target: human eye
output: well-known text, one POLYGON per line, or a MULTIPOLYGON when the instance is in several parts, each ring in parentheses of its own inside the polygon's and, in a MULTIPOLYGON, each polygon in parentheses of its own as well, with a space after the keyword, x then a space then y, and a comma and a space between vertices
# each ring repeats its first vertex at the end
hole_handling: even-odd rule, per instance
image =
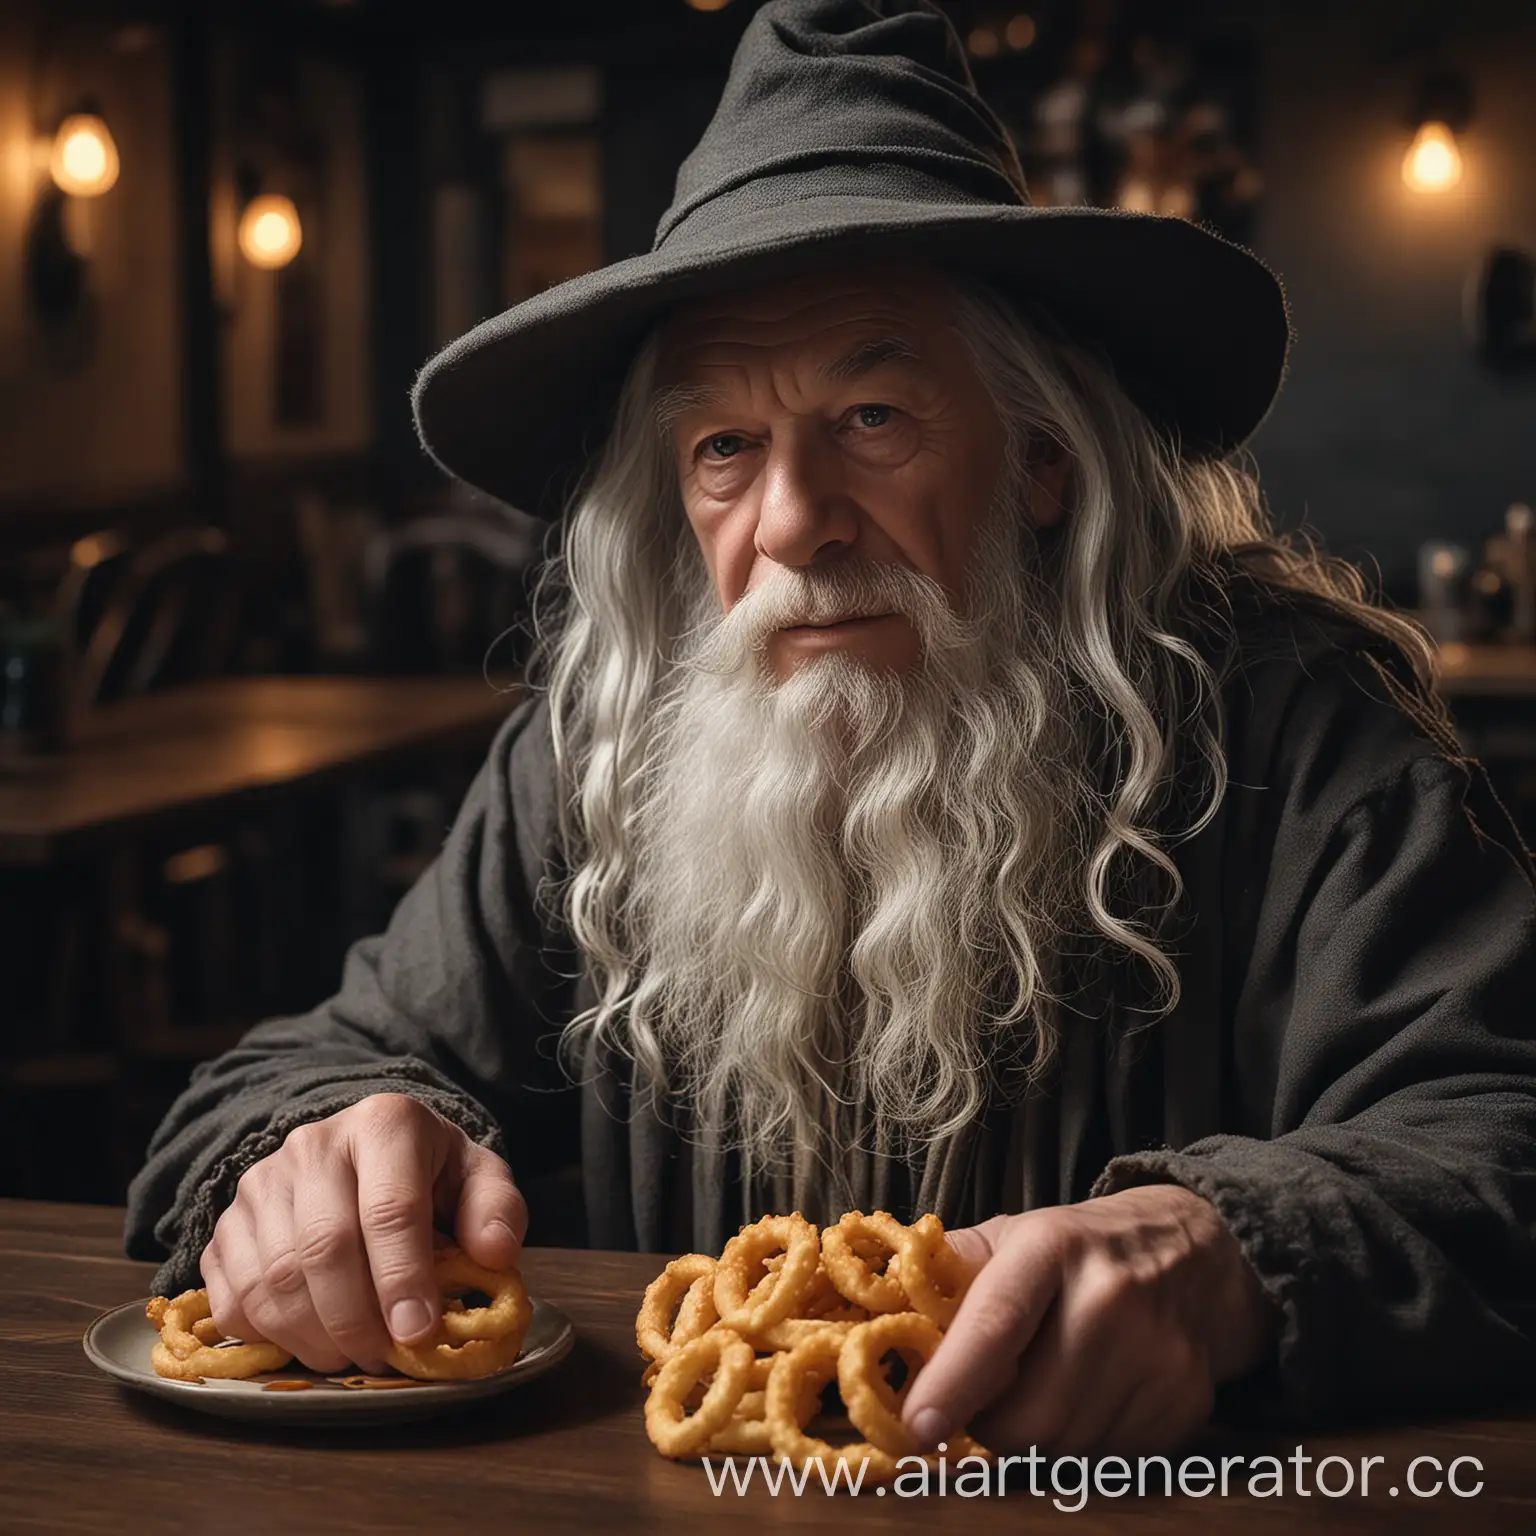
POLYGON ((741 452, 744 445, 743 435, 736 433, 721 433, 712 435, 702 440, 696 450, 696 456, 712 462, 717 462, 735 457, 741 452))
POLYGON ((852 417, 858 426, 866 430, 877 430, 889 424, 894 414, 892 407, 882 404, 864 404, 854 408, 852 417))
POLYGON ((857 459, 871 466, 891 468, 905 463, 919 447, 919 434, 913 417, 901 408, 880 402, 866 402, 851 407, 842 417, 838 432, 845 449, 857 459))

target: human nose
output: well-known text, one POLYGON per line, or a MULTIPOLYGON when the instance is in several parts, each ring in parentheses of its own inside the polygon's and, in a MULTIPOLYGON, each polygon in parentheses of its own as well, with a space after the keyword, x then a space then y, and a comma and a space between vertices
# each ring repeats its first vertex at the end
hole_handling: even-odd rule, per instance
POLYGON ((858 535, 857 507, 846 493, 832 455, 807 434, 777 434, 769 453, 755 539, 757 551, 780 565, 809 567, 828 548, 851 545, 858 535))

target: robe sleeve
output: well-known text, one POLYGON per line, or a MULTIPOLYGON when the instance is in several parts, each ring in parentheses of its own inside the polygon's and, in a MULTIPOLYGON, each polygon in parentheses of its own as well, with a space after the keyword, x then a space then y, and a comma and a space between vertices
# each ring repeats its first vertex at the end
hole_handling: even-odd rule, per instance
MULTIPOLYGON (((1233 1027, 1233 1062, 1246 1134, 1212 1134, 1181 1148, 1129 1153, 1112 1160, 1091 1191, 1095 1197, 1148 1182, 1177 1182, 1212 1201, 1283 1316, 1277 1358, 1229 1398, 1241 1413, 1293 1421, 1367 1406, 1528 1391, 1536 1376, 1536 897, 1529 855, 1478 764, 1418 751, 1335 816, 1304 782, 1319 764, 1302 765, 1280 819, 1233 1027)), ((1336 742, 1326 754, 1332 786, 1352 777, 1336 742)))
POLYGON ((422 1101, 478 1142, 509 1158, 516 1172, 576 1156, 574 1103, 552 1053, 569 978, 536 896, 553 840, 553 767, 547 740, 547 702, 528 695, 505 721, 438 857, 400 903, 386 931, 349 949, 338 994, 305 1016, 270 1020, 248 1031, 233 1050, 199 1066, 151 1140, 146 1162, 129 1189, 124 1245, 131 1258, 164 1260, 154 1285, 161 1295, 199 1284, 200 1254, 247 1168, 276 1150, 294 1127, 328 1117, 373 1094, 406 1093, 422 1101))

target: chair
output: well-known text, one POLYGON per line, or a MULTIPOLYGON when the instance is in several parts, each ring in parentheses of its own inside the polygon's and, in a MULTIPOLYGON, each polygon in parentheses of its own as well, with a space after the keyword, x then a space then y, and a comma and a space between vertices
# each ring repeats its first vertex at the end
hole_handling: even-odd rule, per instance
POLYGON ((234 613, 225 593, 229 543, 222 531, 208 527, 191 527, 170 532, 127 557, 126 568, 113 587, 83 649, 75 681, 76 706, 84 710, 109 699, 135 696, 168 683, 212 675, 222 665, 233 637, 234 613))
POLYGON ((132 546, 124 535, 114 529, 103 529, 76 540, 70 549, 65 572, 54 592, 50 608, 50 618, 57 631, 65 637, 76 659, 83 654, 110 601, 112 592, 125 571, 132 553, 132 546))
POLYGON ((418 519, 376 536, 364 553, 364 582, 375 663, 384 671, 418 673, 478 671, 490 664, 501 670, 517 669, 525 658, 529 636, 524 623, 528 610, 527 578, 539 555, 539 536, 535 522, 512 513, 480 514, 462 513, 418 519))

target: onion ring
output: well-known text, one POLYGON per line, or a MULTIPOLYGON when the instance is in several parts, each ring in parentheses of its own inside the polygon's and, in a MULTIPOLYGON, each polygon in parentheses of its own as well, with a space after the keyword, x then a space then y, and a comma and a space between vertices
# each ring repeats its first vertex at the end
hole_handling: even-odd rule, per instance
POLYGON ((434 1274, 445 1301, 471 1290, 483 1291, 491 1300, 486 1307, 445 1307, 438 1327, 429 1338, 413 1346, 393 1342, 385 1357, 403 1375, 424 1380, 473 1380, 493 1375, 511 1366, 519 1356, 533 1310, 517 1270, 491 1271, 475 1263, 456 1246, 443 1246, 434 1251, 434 1274))
MULTIPOLYGON (((839 1389, 850 1420, 861 1435, 883 1452, 897 1458, 919 1455, 918 1445, 903 1423, 900 1412, 912 1374, 899 1393, 890 1386, 882 1367, 883 1355, 894 1350, 910 1365, 926 1363, 942 1339, 941 1330, 931 1319, 918 1312, 883 1315, 850 1330, 840 1347, 837 1370, 839 1389)), ((948 1438, 945 1453, 954 1456, 990 1454, 967 1435, 959 1431, 948 1438)))
POLYGON ((774 1360, 773 1356, 764 1355, 757 1358, 749 1369, 745 1389, 729 1421, 710 1438, 706 1454, 766 1455, 772 1451, 765 1416, 766 1388, 774 1360))
MULTIPOLYGON (((293 1359, 292 1353, 269 1341, 253 1339, 222 1347, 214 1347, 208 1328, 200 1326, 212 1318, 206 1288, 185 1291, 174 1299, 155 1297, 147 1304, 146 1315, 161 1333, 151 1353, 152 1368, 162 1377, 187 1381, 208 1379, 239 1380, 286 1367, 293 1359)), ((221 1338, 214 1327, 212 1339, 221 1338)))
POLYGON ((745 1393, 755 1363, 751 1347, 738 1334, 718 1326, 686 1344, 661 1367, 651 1387, 644 1411, 648 1436, 664 1457, 684 1459, 702 1455, 713 1435, 726 1427, 745 1393), (685 1414, 685 1399, 711 1370, 714 1378, 696 1412, 685 1414))
POLYGON ((927 1213, 908 1229, 908 1237, 900 1252, 899 1278, 914 1308, 945 1330, 952 1323, 972 1278, 964 1262, 945 1237, 943 1226, 935 1215, 927 1213))
POLYGON ((846 1213, 836 1225, 825 1227, 821 1235, 823 1263, 826 1272, 841 1295, 871 1313, 892 1314, 908 1310, 912 1303, 897 1276, 875 1272, 865 1254, 872 1248, 883 1248, 893 1258, 898 1250, 880 1219, 895 1224, 883 1211, 870 1216, 854 1211, 846 1213))
MULTIPOLYGON (((908 1228, 885 1211, 877 1211, 866 1215, 855 1212, 851 1237, 875 1236, 894 1254, 885 1276, 876 1276, 863 1265, 866 1280, 897 1281, 911 1308, 925 1315, 943 1329, 951 1324, 971 1278, 959 1257, 949 1245, 938 1217, 928 1213, 908 1228)), ((837 1242, 833 1243, 835 1270, 828 1266, 841 1290, 845 1283, 873 1298, 885 1298, 885 1285, 867 1288, 858 1281, 859 1261, 844 1262, 837 1242)))
POLYGON ((761 1332, 745 1334, 755 1349, 771 1352, 780 1352, 791 1349, 812 1336, 827 1330, 841 1337, 854 1326, 853 1320, 835 1320, 799 1317, 784 1319, 761 1332))
POLYGON ((822 1388, 838 1374, 844 1335, 829 1329, 810 1335, 792 1349, 776 1357, 766 1392, 765 1416, 773 1453, 801 1470, 810 1462, 820 1461, 824 1477, 828 1468, 842 1462, 851 1469, 863 1462, 865 1476, 879 1482, 890 1481, 898 1474, 895 1459, 869 1442, 836 1446, 806 1433, 806 1426, 814 1415, 822 1388))
POLYGON ((717 1267, 713 1300, 720 1320, 727 1328, 749 1335, 758 1335, 792 1315, 810 1292, 821 1260, 817 1229, 798 1213, 789 1216, 767 1217, 744 1227, 726 1243, 717 1267), (782 1264, 753 1283, 753 1271, 777 1250, 786 1252, 782 1264))
POLYGON ((713 1296, 717 1263, 705 1254, 689 1254, 672 1261, 648 1287, 636 1321, 636 1341, 642 1353, 656 1362, 670 1359, 686 1343, 706 1332, 718 1320, 713 1296), (676 1319, 671 1318, 675 1306, 676 1319))

